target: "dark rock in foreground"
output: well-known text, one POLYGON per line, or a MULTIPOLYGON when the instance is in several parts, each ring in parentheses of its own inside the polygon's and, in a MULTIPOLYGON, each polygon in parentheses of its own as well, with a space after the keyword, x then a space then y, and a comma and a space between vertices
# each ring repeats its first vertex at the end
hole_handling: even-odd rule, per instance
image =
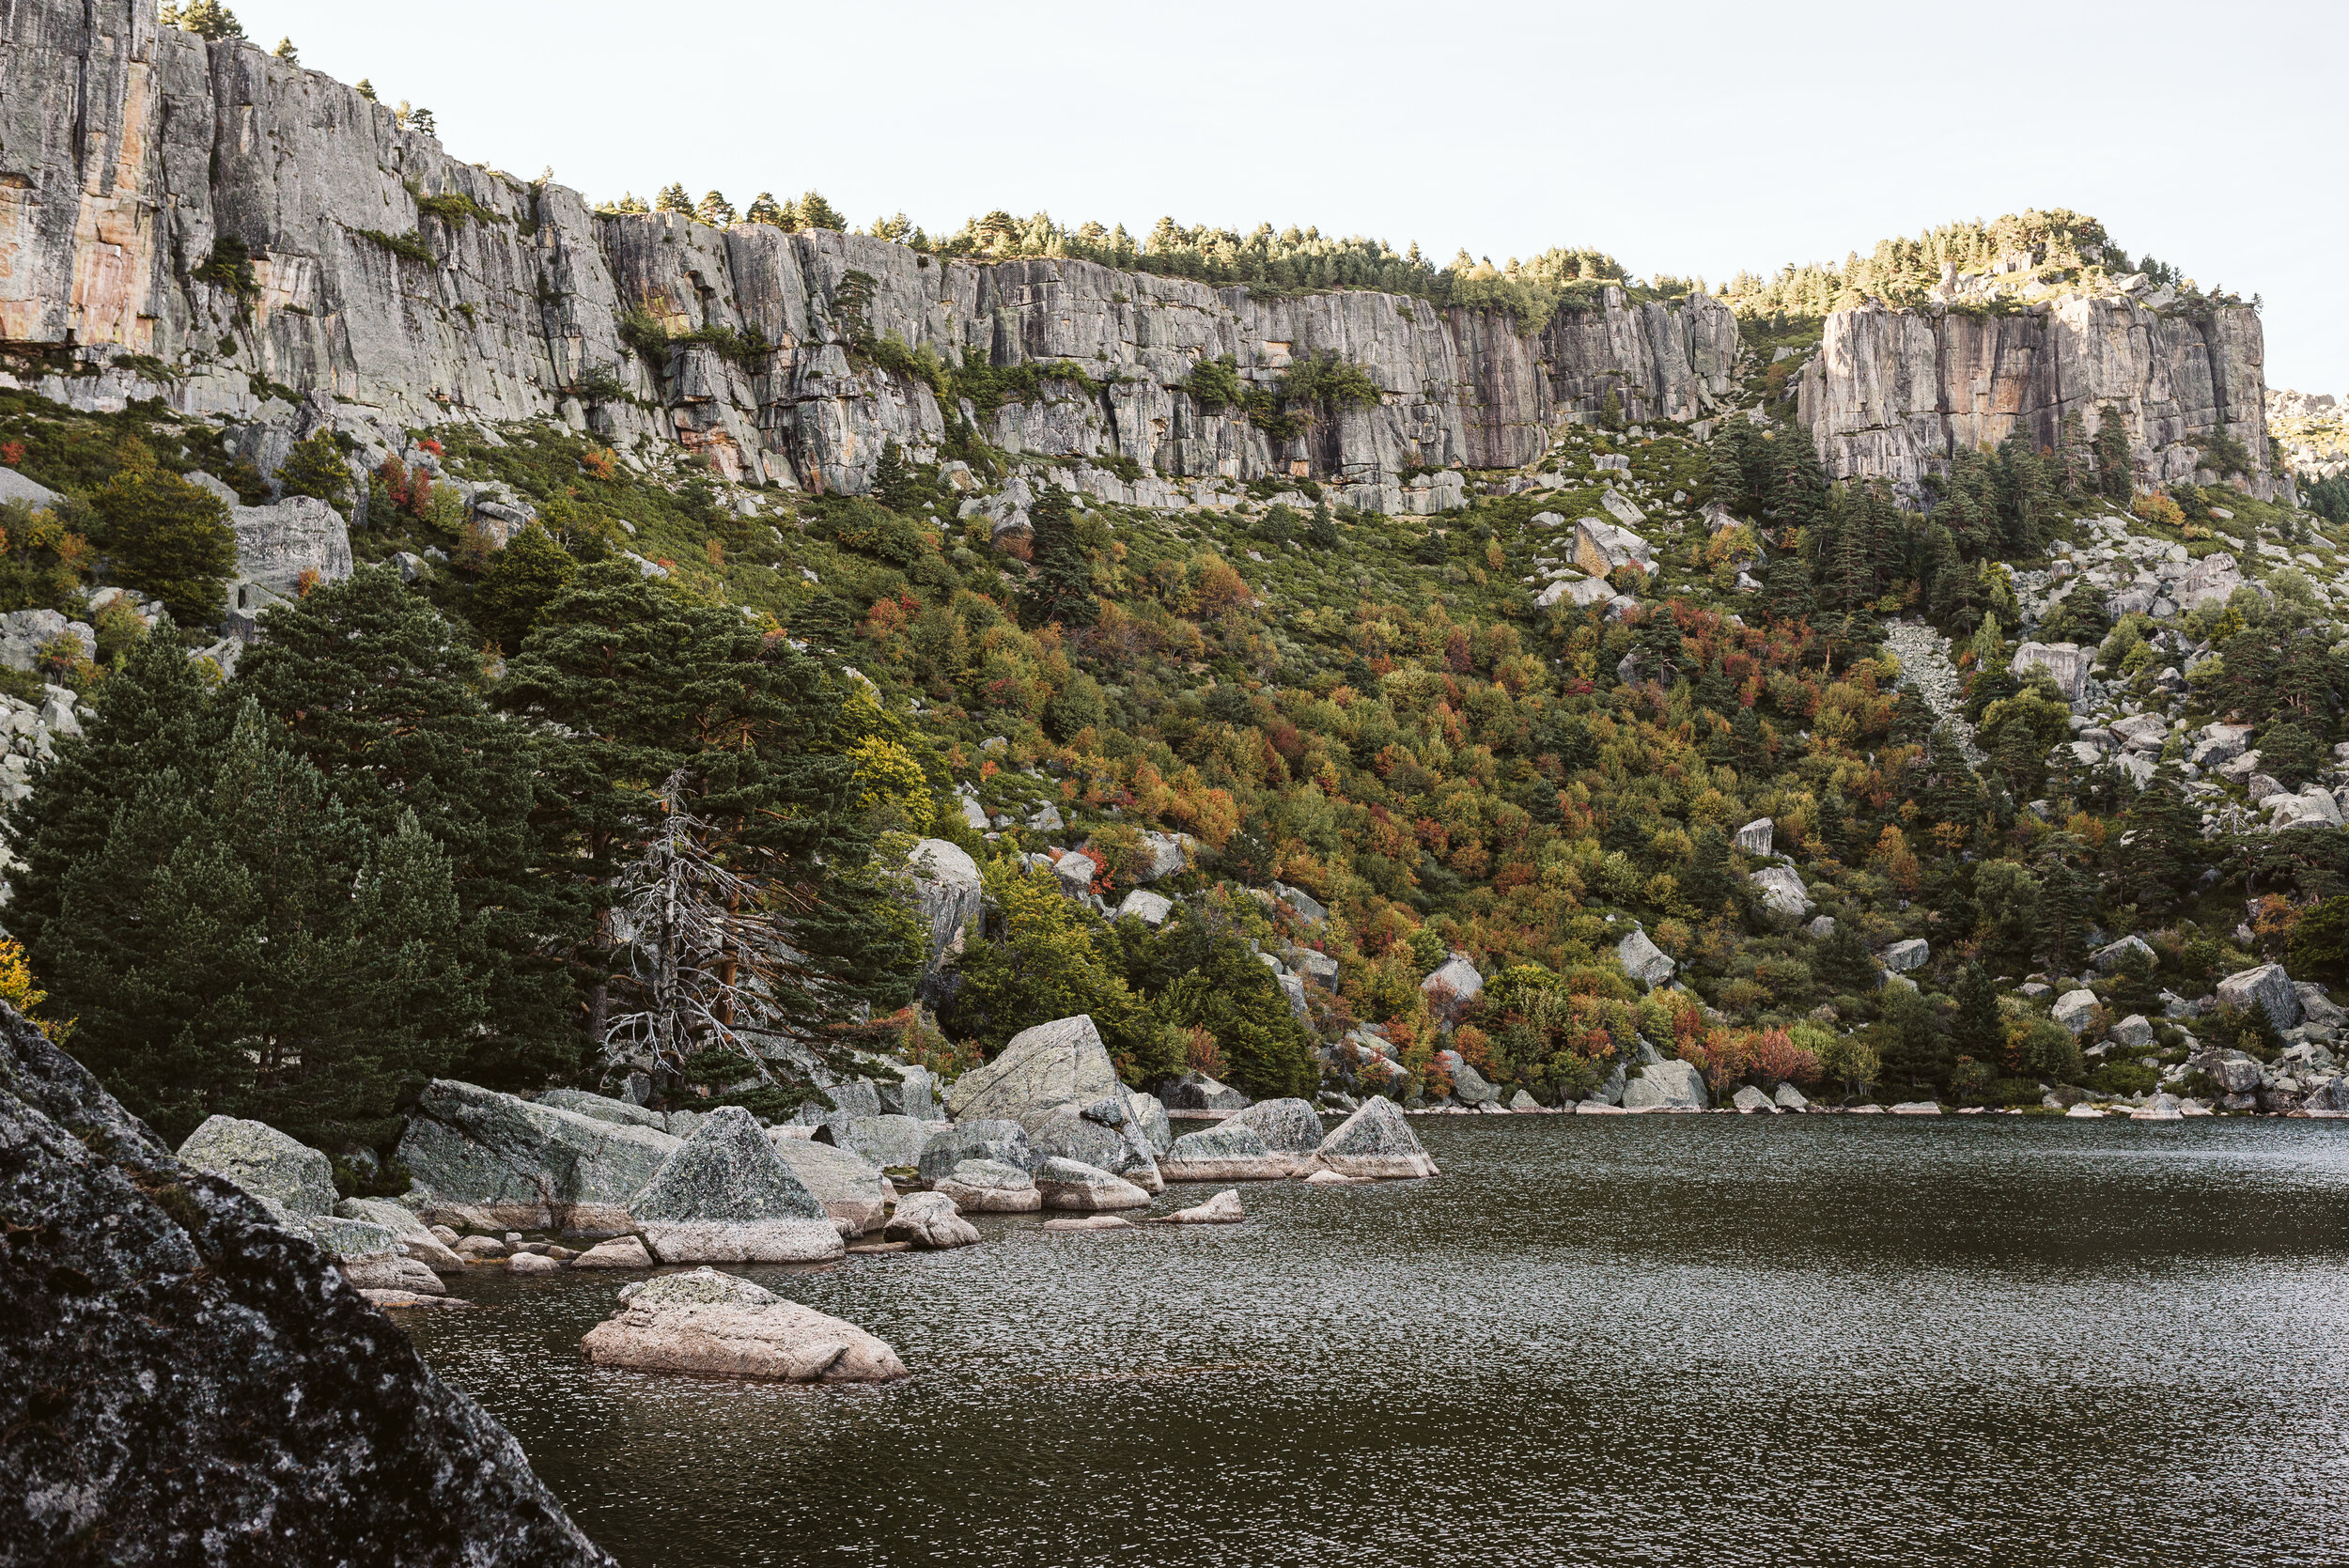
POLYGON ((518 1443, 470 1399, 432 1375, 399 1329, 368 1304, 315 1244, 278 1226, 263 1206, 226 1182, 184 1166, 83 1068, 0 1006, 0 1561, 182 1563, 610 1564, 531 1471, 518 1443))

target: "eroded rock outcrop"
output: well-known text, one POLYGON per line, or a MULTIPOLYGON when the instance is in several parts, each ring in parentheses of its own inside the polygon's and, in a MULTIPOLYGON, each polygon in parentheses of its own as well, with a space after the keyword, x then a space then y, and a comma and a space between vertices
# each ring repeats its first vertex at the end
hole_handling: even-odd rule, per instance
POLYGON ((705 1267, 629 1285, 619 1292, 623 1310, 584 1335, 582 1350, 591 1363, 640 1370, 807 1382, 843 1383, 889 1381, 908 1375, 906 1367, 887 1343, 850 1324, 781 1297, 746 1281, 705 1267))
POLYGON ((27 1563, 74 1560, 100 1541, 107 1561, 175 1562, 393 1560, 422 1563, 609 1563, 531 1472, 518 1443, 466 1396, 439 1382, 399 1330, 366 1302, 324 1253, 233 1185, 183 1164, 83 1069, 11 1012, 0 1007, 0 1552, 27 1563))

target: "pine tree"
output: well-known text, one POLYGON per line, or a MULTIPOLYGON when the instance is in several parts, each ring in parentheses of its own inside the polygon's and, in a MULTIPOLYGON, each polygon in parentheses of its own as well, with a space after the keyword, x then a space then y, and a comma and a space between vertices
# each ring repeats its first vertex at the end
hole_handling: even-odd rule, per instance
POLYGON ((1733 433, 1751 428, 1739 421, 1727 424, 1710 443, 1706 485, 1709 501, 1733 512, 1750 511, 1753 505, 1747 490, 1739 443, 1733 437, 1733 433))
POLYGON ((2181 790, 2175 763, 2164 763, 2130 804, 2118 863, 2124 891, 2145 914, 2160 916, 2184 903, 2198 873, 2201 843, 2197 815, 2186 803, 2181 790))
POLYGON ((1979 963, 1969 961, 1964 968, 1952 993, 1957 1007, 1951 1022, 1950 1044, 1954 1052, 1981 1063, 1998 1065, 2003 1062, 2005 1050, 2004 1026, 1995 984, 1979 963))
POLYGON ((798 227, 795 210, 785 205, 778 204, 770 192, 760 192, 748 208, 744 215, 747 222, 780 227, 787 231, 798 227))
POLYGON ((817 192, 811 190, 801 197, 795 209, 799 228, 845 232, 849 226, 848 221, 817 192))
POLYGON ((513 536, 505 548, 493 554, 475 586, 470 609, 473 622, 505 650, 518 650, 546 606, 569 584, 578 571, 577 562, 535 520, 513 536))
POLYGON ((2092 449, 2098 483, 2105 499, 2125 506, 2134 494, 2134 474, 2130 441, 2123 411, 2108 403, 2100 408, 2098 427, 2093 437, 2092 449))
POLYGON ((332 433, 322 428, 293 446, 276 475, 284 494, 318 497, 348 517, 347 505, 351 492, 350 466, 332 433))
POLYGON ((1022 617, 1030 627, 1058 622, 1072 627, 1091 626, 1099 616, 1099 604, 1092 590, 1093 566, 1080 535, 1069 492, 1052 486, 1031 506, 1033 577, 1021 598, 1022 617))
POLYGON ((149 778, 205 753, 216 743, 220 719, 212 712, 211 687, 181 646, 167 615, 133 645, 88 699, 97 713, 82 736, 58 738, 53 760, 34 768, 31 795, 8 807, 5 838, 18 864, 10 871, 7 925, 32 956, 37 973, 47 973, 52 955, 46 939, 61 909, 65 877, 76 865, 93 861, 105 846, 116 815, 149 778))
POLYGON ((377 93, 369 79, 362 77, 354 85, 354 91, 362 98, 370 102, 379 101, 377 93))
POLYGON ((225 610, 225 588, 237 567, 236 541, 224 503, 216 496, 154 463, 152 456, 135 442, 127 444, 125 466, 90 499, 97 524, 94 540, 107 554, 112 581, 162 600, 177 620, 191 627, 217 624, 225 610))
POLYGON ((299 53, 289 37, 282 37, 272 52, 274 57, 290 65, 300 65, 299 53))
POLYGON ((2066 411, 2059 420, 2057 450, 2057 481, 2064 499, 2076 501, 2087 493, 2092 484, 2094 461, 2081 410, 2076 405, 2066 411))
POLYGON ((2001 542, 2002 554, 2013 559, 2036 555, 2044 547, 2047 526, 2055 511, 2055 484, 2043 458, 2018 427, 1999 447, 2005 495, 2004 520, 2001 542))
POLYGON ((720 192, 713 190, 705 194, 694 213, 704 223, 722 227, 732 225, 737 220, 736 210, 720 192))
POLYGON ((1826 513, 1829 486, 1813 444, 1799 432, 1782 436, 1775 444, 1777 462, 1771 499, 1776 520, 1781 526, 1807 527, 1826 513))
POLYGON ((210 1113, 257 1117, 316 1145, 386 1141, 398 1094, 441 1070, 482 1010, 481 984, 454 961, 457 909, 448 861, 408 815, 386 835, 368 834, 334 800, 315 769, 277 746, 257 705, 245 702, 227 738, 194 776, 168 768, 148 777, 117 814, 102 850, 67 874, 60 915, 48 933, 52 994, 79 1017, 75 1050, 123 1100, 175 1141, 210 1113))
POLYGON ((479 662, 445 620, 387 568, 370 566, 263 615, 264 639, 244 656, 232 689, 276 721, 281 744, 316 768, 343 809, 366 832, 387 837, 412 817, 450 861, 459 918, 450 939, 466 968, 484 976, 490 1001, 483 1026, 461 1042, 460 1059, 472 1081, 517 1087, 569 1065, 579 1049, 568 1014, 573 997, 561 953, 587 934, 587 909, 567 875, 562 845, 533 819, 538 804, 534 776, 563 750, 559 741, 492 714, 479 691, 479 662))
POLYGON ((196 34, 211 41, 241 39, 245 36, 242 27, 231 10, 220 0, 186 0, 185 4, 168 4, 162 8, 158 19, 163 25, 173 25, 196 34))
POLYGON ((1880 980, 1878 967, 1857 928, 1846 921, 1840 921, 1817 949, 1812 966, 1822 985, 1831 994, 1848 994, 1865 997, 1875 991, 1880 980))
POLYGON ((1808 618, 1815 608, 1810 574, 1799 558, 1792 553, 1781 553, 1772 562, 1766 576, 1764 602, 1766 614, 1774 621, 1797 622, 1808 618))
POLYGON ((909 514, 918 511, 921 504, 919 480, 906 459, 902 447, 894 438, 889 438, 875 471, 872 491, 875 500, 894 511, 909 514))
POLYGON ((428 108, 418 106, 408 113, 405 122, 409 130, 416 133, 427 136, 437 136, 437 127, 434 115, 428 108))
POLYGON ((655 210, 661 212, 674 212, 691 216, 695 208, 682 182, 673 182, 661 190, 656 197, 655 210))

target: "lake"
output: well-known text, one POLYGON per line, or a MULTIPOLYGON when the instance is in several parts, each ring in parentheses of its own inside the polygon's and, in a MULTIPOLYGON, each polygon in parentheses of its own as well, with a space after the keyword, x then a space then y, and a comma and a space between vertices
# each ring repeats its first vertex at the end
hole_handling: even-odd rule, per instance
MULTIPOLYGON (((854 1257, 826 1268, 736 1271, 890 1341, 915 1375, 879 1390, 739 1384, 589 1368, 577 1345, 630 1276, 481 1274, 452 1283, 481 1310, 402 1315, 427 1359, 506 1422, 584 1529, 626 1564, 1043 1564, 2094 1563, 2340 1562, 2349 1552, 2349 1125, 2341 1122, 1527 1116, 1412 1119, 1445 1174, 1432 1181, 1331 1188, 1242 1183, 1245 1224, 1047 1235, 1034 1217, 977 1217, 986 1243, 954 1252, 854 1257)), ((1213 1189, 1171 1188, 1161 1212, 1213 1189)))

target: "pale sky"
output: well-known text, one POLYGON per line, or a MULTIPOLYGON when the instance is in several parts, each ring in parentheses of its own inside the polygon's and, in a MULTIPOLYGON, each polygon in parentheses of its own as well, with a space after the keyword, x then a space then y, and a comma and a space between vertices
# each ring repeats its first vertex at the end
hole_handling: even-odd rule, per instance
POLYGON ((2095 215, 2134 256, 2149 251, 2201 283, 2264 297, 2268 384, 2349 395, 2349 307, 2337 301, 2349 235, 2341 192, 2349 5, 2267 0, 1958 8, 1894 4, 1394 5, 1205 0, 1177 5, 700 0, 667 6, 590 0, 230 0, 251 37, 266 46, 290 34, 306 65, 432 109, 450 153, 531 178, 545 167, 595 200, 681 180, 694 194, 821 192, 858 225, 899 210, 935 234, 993 208, 1147 229, 1160 215, 1246 229, 1263 222, 1372 235, 1447 259, 1460 247, 1501 260, 1567 243, 1605 248, 1637 273, 1727 274, 1843 254, 1953 219, 2062 206, 2095 215))

